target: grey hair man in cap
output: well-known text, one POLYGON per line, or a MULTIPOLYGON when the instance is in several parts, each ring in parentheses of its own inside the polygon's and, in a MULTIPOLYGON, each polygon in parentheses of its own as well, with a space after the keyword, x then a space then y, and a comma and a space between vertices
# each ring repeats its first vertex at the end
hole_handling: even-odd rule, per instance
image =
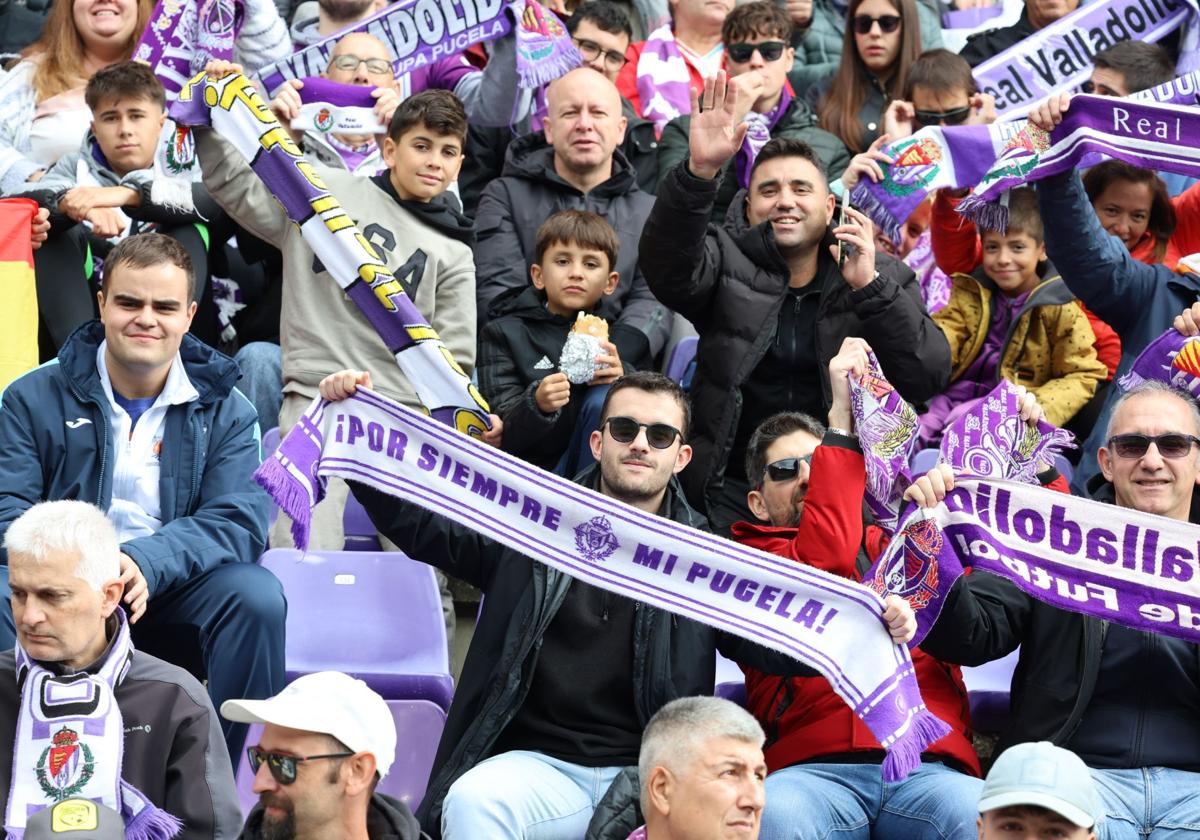
POLYGON ((978 840, 1096 840, 1095 828, 1100 810, 1099 798, 1088 767, 1072 752, 1044 741, 1023 743, 1009 748, 997 759, 987 776, 979 803, 978 840))
POLYGON ((265 724, 257 743, 246 748, 251 768, 255 771, 254 791, 261 798, 246 822, 241 840, 418 840, 425 837, 405 803, 374 791, 379 781, 387 775, 395 759, 397 739, 394 720, 386 702, 363 682, 340 672, 327 671, 301 676, 276 696, 265 700, 228 700, 221 706, 221 714, 230 721, 265 724))

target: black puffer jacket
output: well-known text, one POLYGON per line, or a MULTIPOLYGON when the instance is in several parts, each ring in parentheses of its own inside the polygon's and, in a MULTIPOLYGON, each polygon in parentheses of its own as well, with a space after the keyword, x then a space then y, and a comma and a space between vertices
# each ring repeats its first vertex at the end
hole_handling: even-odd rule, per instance
POLYGON ((493 303, 486 326, 480 334, 476 369, 479 376, 479 390, 504 422, 502 449, 546 469, 553 469, 567 448, 588 385, 573 385, 568 403, 552 414, 544 414, 535 403, 535 391, 545 377, 558 371, 558 361, 573 320, 552 313, 546 308, 544 296, 531 286, 502 293, 493 303))
MULTIPOLYGON (((657 201, 642 235, 640 265, 651 288, 658 298, 693 323, 700 334, 696 372, 692 385, 694 412, 690 440, 695 456, 681 477, 690 502, 700 506, 722 479, 742 409, 741 387, 763 358, 775 333, 791 275, 776 246, 769 222, 749 228, 742 212, 732 209, 724 227, 707 224, 720 183, 694 177, 682 163, 660 185, 657 201)), ((847 336, 863 337, 874 350, 888 379, 909 402, 922 403, 942 390, 949 380, 950 355, 946 339, 925 311, 918 282, 910 269, 888 255, 876 254, 877 279, 855 292, 839 277, 823 278, 821 272, 838 272, 826 246, 833 241, 829 236, 819 249, 817 282, 825 283, 819 303, 816 342, 827 409, 831 398, 827 366, 847 336)), ((742 207, 737 198, 731 208, 742 207)))
MULTIPOLYGON (((565 599, 571 578, 502 545, 418 507, 353 481, 349 485, 377 528, 409 556, 432 565, 479 588, 486 596, 437 752, 427 791, 417 814, 422 826, 435 840, 440 837, 442 804, 453 781, 491 754, 499 735, 515 716, 529 691, 544 634, 565 599)), ((658 709, 676 698, 713 693, 715 670, 714 649, 736 662, 744 662, 772 674, 813 676, 816 672, 795 660, 707 626, 637 602, 635 608, 633 680, 636 712, 643 727, 658 709)), ((667 519, 707 531, 707 521, 687 504, 673 479, 664 505, 667 519)), ((575 479, 579 484, 594 488, 598 485, 599 469, 595 466, 575 479)))
POLYGON ((615 267, 621 278, 615 293, 602 299, 598 313, 611 323, 610 336, 627 368, 646 369, 661 352, 670 334, 671 312, 654 298, 637 267, 638 239, 655 199, 638 188, 634 171, 620 150, 614 153, 612 176, 585 195, 561 178, 554 169, 554 151, 537 135, 526 135, 511 144, 503 176, 486 186, 476 212, 477 243, 475 248, 477 303, 481 331, 486 324, 486 315, 493 300, 505 290, 529 286, 529 266, 535 257, 536 232, 551 214, 570 209, 593 211, 605 218, 616 231, 621 246, 615 267))
MULTIPOLYGON (((961 576, 952 588, 935 625, 920 645, 923 651, 945 661, 972 667, 1001 658, 1020 646, 1020 657, 1011 683, 1011 709, 1008 727, 997 746, 996 755, 1013 744, 1031 741, 1048 741, 1064 747, 1078 731, 1101 677, 1101 663, 1110 629, 1108 621, 1065 610, 1028 596, 1010 581, 988 572, 961 576)), ((1200 647, 1167 636, 1157 637, 1157 644, 1170 646, 1178 664, 1194 675, 1200 671, 1200 647)), ((1136 756, 1163 744, 1144 743, 1141 733, 1131 741, 1114 730, 1108 752, 1124 756, 1136 765, 1136 756)), ((1094 500, 1112 504, 1115 499, 1114 487, 1099 475, 1089 484, 1094 500)), ((1200 720, 1179 721, 1178 738, 1193 738, 1200 727, 1200 720)), ((1200 494, 1194 494, 1190 522, 1200 525, 1200 494)), ((1181 682, 1177 673, 1159 673, 1156 677, 1181 682)), ((1130 707, 1127 717, 1131 719, 1141 711, 1130 707)), ((1151 731, 1163 732, 1163 725, 1151 731)))

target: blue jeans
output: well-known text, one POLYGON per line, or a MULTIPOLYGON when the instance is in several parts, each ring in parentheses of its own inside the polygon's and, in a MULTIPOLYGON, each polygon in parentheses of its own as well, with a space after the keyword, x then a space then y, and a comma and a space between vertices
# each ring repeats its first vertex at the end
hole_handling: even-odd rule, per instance
POLYGON ((785 768, 768 775, 765 786, 766 802, 762 817, 760 840, 871 840, 894 840, 976 840, 977 804, 983 781, 933 762, 923 764, 902 782, 883 782, 880 764, 804 764, 785 768))
POLYGON ((1157 767, 1115 770, 1092 769, 1091 773, 1097 788, 1105 818, 1097 828, 1097 840, 1181 840, 1200 837, 1200 773, 1157 767))
MULTIPOLYGON (((216 710, 226 699, 266 699, 282 691, 286 684, 284 650, 287 606, 281 584, 269 570, 255 563, 228 563, 211 568, 164 591, 152 593, 145 614, 131 629, 131 639, 135 648, 207 678, 207 689, 216 710)), ((7 566, 0 566, 0 649, 11 649, 16 642, 11 609, 7 566)), ((248 726, 220 718, 222 730, 234 768, 239 761, 248 726)))
POLYGON ((489 758, 469 770, 451 785, 443 803, 442 840, 506 840, 578 840, 583 837, 596 806, 622 767, 590 768, 572 764, 533 751, 509 751, 489 758))
POLYGON ((566 450, 554 470, 555 474, 571 479, 596 462, 589 446, 591 433, 599 428, 600 416, 604 401, 611 385, 589 386, 582 400, 571 437, 566 450))
POLYGON ((237 387, 250 401, 258 412, 260 434, 279 425, 280 411, 283 399, 282 387, 281 350, 279 345, 268 342, 251 342, 240 348, 234 358, 243 374, 237 387))

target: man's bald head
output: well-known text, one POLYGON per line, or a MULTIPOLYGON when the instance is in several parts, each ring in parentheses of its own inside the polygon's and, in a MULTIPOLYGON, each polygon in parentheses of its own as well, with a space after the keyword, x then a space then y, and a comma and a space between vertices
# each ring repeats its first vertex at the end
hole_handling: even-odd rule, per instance
POLYGON ((551 84, 547 92, 548 111, 544 126, 546 141, 555 148, 555 169, 568 180, 581 177, 590 181, 595 174, 602 174, 605 180, 611 168, 613 152, 623 140, 626 124, 620 96, 615 86, 607 77, 587 67, 580 67, 568 73, 551 84))
POLYGON ((331 53, 325 77, 338 83, 377 87, 390 87, 396 84, 392 64, 393 57, 387 45, 375 36, 364 32, 353 32, 344 36, 337 41, 331 53), (358 59, 352 66, 352 59, 358 59))

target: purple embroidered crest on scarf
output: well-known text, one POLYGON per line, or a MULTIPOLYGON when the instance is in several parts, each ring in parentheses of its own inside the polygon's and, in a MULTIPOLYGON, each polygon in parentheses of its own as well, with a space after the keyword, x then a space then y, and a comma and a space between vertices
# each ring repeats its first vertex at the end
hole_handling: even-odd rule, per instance
POLYGON ((170 101, 192 76, 203 69, 209 60, 216 59, 232 61, 234 57, 234 42, 245 12, 243 0, 158 0, 132 56, 133 60, 148 64, 162 83, 170 101))
POLYGON ((916 412, 885 379, 874 353, 869 353, 869 371, 860 379, 850 378, 851 408, 866 467, 866 502, 877 523, 886 530, 894 531, 897 524, 901 498, 912 478, 907 468, 917 440, 918 424, 916 412))
POLYGON ((1125 375, 1121 377, 1118 384, 1125 391, 1129 391, 1148 381, 1159 381, 1188 392, 1194 397, 1200 398, 1200 336, 1184 336, 1173 329, 1169 329, 1145 348, 1125 375))

